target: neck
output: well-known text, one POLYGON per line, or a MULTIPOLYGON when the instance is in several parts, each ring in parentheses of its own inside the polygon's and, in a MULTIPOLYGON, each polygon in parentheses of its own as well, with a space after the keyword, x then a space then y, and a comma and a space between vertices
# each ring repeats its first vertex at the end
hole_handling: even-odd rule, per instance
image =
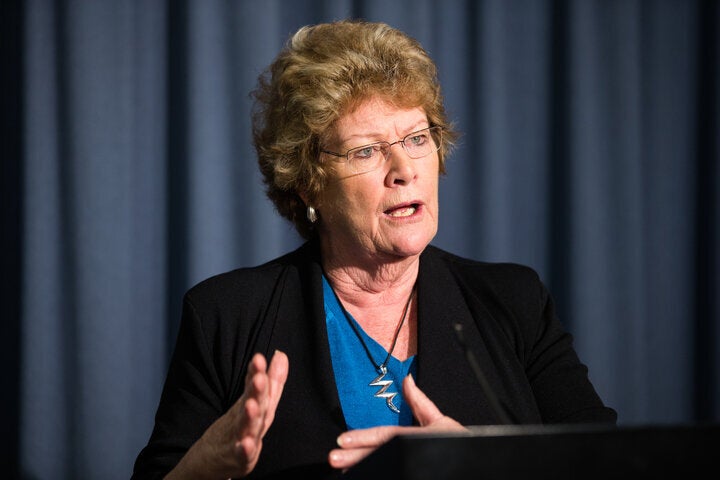
MULTIPOLYGON (((330 247, 329 242, 321 242, 322 265, 326 277, 344 308, 352 315, 366 333, 387 349, 391 348, 396 328, 408 303, 418 276, 420 254, 405 256, 392 255, 385 253, 363 255, 355 253, 338 252, 330 247)), ((416 352, 416 299, 412 299, 409 304, 406 321, 402 324, 393 355, 400 359, 404 359, 416 352)))
POLYGON ((330 284, 346 306, 354 306, 362 308, 384 307, 405 304, 416 282, 419 270, 419 255, 390 261, 363 265, 356 261, 346 261, 327 255, 323 253, 322 262, 323 270, 330 284))
POLYGON ((319 234, 322 267, 326 276, 340 298, 347 302, 361 306, 371 306, 375 304, 402 302, 406 300, 417 278, 419 267, 419 259, 422 251, 394 251, 391 246, 382 251, 369 239, 358 239, 332 236, 328 234, 319 234))
MULTIPOLYGON (((351 308, 354 319, 366 333, 385 348, 388 353, 382 364, 375 363, 376 368, 382 370, 382 366, 386 366, 391 354, 402 361, 415 354, 417 350, 416 336, 417 332, 417 313, 415 299, 415 289, 413 285, 408 296, 404 301, 400 312, 397 305, 379 308, 359 308, 353 305, 351 308), (399 321, 395 317, 399 314, 399 321)), ((349 318, 348 309, 339 295, 335 292, 339 304, 350 324, 367 350, 367 347, 362 339, 357 327, 349 318)))
MULTIPOLYGON (((410 309, 415 292, 413 288, 403 310, 402 316, 394 331, 390 345, 386 347, 387 353, 382 363, 378 363, 373 359, 369 349, 363 340, 358 328, 355 324, 349 317, 349 315, 341 300, 338 301, 350 325, 357 335, 359 339, 379 373, 385 375, 386 369, 389 360, 393 354, 397 345, 407 317, 410 312, 410 309)), ((403 341, 405 345, 402 349, 403 351, 401 355, 403 359, 409 357, 407 350, 407 341, 403 341)))

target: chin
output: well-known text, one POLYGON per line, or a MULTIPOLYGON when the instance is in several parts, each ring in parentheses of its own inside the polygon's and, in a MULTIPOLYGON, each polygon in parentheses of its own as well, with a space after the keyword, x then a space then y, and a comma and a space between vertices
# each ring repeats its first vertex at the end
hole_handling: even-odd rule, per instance
POLYGON ((405 257, 420 255, 430 243, 434 237, 433 235, 422 234, 424 235, 410 235, 396 240, 399 240, 392 244, 394 254, 405 257))

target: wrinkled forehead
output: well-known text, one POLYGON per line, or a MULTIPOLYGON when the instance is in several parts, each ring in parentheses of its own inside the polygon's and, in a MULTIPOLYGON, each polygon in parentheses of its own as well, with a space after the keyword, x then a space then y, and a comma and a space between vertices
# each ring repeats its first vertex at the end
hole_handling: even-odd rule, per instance
POLYGON ((370 97, 354 104, 352 109, 346 109, 331 126, 327 132, 326 139, 331 142, 343 144, 349 142, 367 140, 373 141, 380 140, 388 140, 403 136, 411 132, 428 126, 428 120, 424 108, 416 106, 404 105, 389 101, 382 97, 370 97))

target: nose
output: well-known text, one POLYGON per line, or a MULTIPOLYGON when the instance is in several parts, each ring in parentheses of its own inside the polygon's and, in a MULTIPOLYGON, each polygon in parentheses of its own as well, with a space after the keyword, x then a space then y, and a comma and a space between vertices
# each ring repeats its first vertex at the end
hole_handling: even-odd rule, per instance
POLYGON ((402 141, 397 141, 390 144, 387 161, 389 168, 385 181, 387 187, 392 187, 396 185, 405 185, 410 183, 416 176, 415 162, 407 153, 403 147, 402 141))

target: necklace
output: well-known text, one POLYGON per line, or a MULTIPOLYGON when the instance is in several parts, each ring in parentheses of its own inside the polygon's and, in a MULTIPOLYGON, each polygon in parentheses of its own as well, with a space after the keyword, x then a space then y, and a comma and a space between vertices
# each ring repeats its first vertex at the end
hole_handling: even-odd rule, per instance
POLYGON ((378 398, 384 398, 387 406, 390 410, 396 413, 400 413, 399 409, 394 405, 393 400, 398 392, 386 392, 394 382, 390 380, 383 379, 387 373, 387 365, 395 348, 401 329, 404 323, 412 300, 415 292, 414 286, 404 308, 402 316, 396 328, 393 338, 391 346, 384 360, 381 364, 377 364, 373 358, 368 346, 364 341, 357 325, 351 318, 337 294, 333 291, 346 319, 360 341, 370 361, 377 371, 379 375, 367 385, 380 387, 381 388, 373 395, 378 398))

